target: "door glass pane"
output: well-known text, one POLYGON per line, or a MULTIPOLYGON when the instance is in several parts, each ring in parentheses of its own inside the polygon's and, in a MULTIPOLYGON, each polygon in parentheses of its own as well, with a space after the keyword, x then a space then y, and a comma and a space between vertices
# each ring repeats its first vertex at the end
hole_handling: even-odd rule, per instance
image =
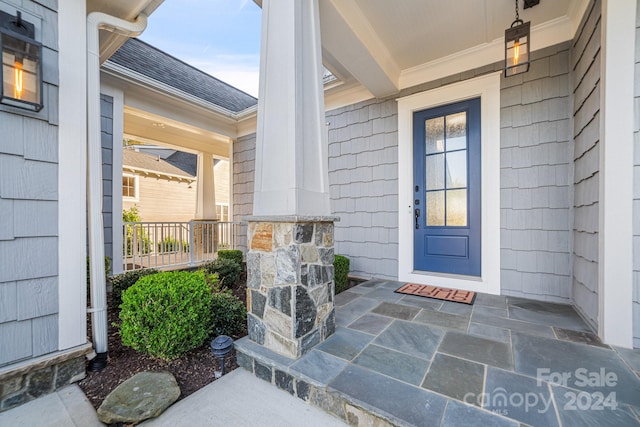
POLYGON ((467 226, 467 192, 466 188, 461 190, 450 190, 446 192, 446 226, 467 226))
POLYGON ((444 154, 435 154, 426 157, 426 191, 444 189, 444 154))
POLYGON ((463 188, 467 187, 467 150, 463 150, 450 153, 446 153, 446 183, 447 189, 452 188, 463 188))
POLYGON ((466 112, 462 112, 453 114, 446 116, 446 150, 451 151, 461 149, 465 149, 467 145, 466 130, 466 112))
POLYGON ((444 151, 444 117, 439 117, 427 120, 425 125, 426 129, 426 154, 437 153, 444 151))
POLYGON ((445 206, 444 199, 445 191, 436 191, 434 192, 427 192, 426 197, 427 201, 426 205, 427 209, 427 226, 445 226, 445 206))

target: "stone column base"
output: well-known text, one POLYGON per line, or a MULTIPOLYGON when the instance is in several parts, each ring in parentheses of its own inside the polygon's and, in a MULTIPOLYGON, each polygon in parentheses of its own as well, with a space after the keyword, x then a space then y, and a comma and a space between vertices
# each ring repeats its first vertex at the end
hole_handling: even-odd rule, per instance
POLYGON ((249 217, 247 267, 247 277, 248 333, 251 340, 287 357, 298 358, 332 334, 335 329, 334 294, 334 250, 333 234, 335 217, 308 217, 284 216, 280 217, 249 217))

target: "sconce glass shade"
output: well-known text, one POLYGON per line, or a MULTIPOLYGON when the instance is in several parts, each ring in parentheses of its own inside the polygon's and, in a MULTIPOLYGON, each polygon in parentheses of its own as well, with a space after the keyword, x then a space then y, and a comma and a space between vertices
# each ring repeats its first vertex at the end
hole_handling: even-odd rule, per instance
POLYGON ((505 77, 508 77, 529 71, 530 63, 530 22, 523 23, 521 20, 517 20, 512 23, 511 27, 505 30, 505 77))
POLYGON ((17 27, 14 22, 7 23, 4 18, 0 28, 0 49, 2 53, 2 66, 0 70, 0 79, 2 83, 0 90, 0 103, 33 111, 39 111, 43 108, 42 97, 42 45, 31 38, 22 34, 12 31, 11 26, 17 27))

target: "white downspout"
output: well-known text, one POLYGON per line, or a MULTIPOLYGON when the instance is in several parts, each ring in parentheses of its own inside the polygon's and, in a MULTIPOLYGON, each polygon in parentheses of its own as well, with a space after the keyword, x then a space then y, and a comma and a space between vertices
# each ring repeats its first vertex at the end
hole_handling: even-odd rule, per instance
POLYGON ((107 346, 107 329, 106 290, 104 260, 104 233, 102 213, 102 202, 103 196, 102 185, 101 135, 100 96, 100 72, 99 29, 105 30, 129 37, 137 37, 147 26, 147 16, 141 13, 134 22, 124 20, 99 12, 93 12, 88 15, 87 20, 87 164, 88 173, 87 194, 88 225, 90 268, 90 287, 91 307, 88 311, 92 313, 92 333, 94 347, 97 355, 88 368, 95 370, 100 370, 106 366, 107 346))

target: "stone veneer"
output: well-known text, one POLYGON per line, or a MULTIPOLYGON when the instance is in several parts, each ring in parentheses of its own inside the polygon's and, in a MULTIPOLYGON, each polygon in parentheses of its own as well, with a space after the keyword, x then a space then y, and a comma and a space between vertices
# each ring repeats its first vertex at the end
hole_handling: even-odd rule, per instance
POLYGON ((334 217, 292 217, 250 217, 248 233, 247 278, 248 333, 251 340, 275 352, 297 359, 332 334, 335 328, 334 293, 334 217))
POLYGON ((69 384, 79 381, 85 377, 85 362, 86 356, 92 349, 91 345, 87 344, 65 353, 29 360, 22 365, 18 363, 13 367, 0 372, 0 412, 7 410, 42 396, 53 392, 69 384))

